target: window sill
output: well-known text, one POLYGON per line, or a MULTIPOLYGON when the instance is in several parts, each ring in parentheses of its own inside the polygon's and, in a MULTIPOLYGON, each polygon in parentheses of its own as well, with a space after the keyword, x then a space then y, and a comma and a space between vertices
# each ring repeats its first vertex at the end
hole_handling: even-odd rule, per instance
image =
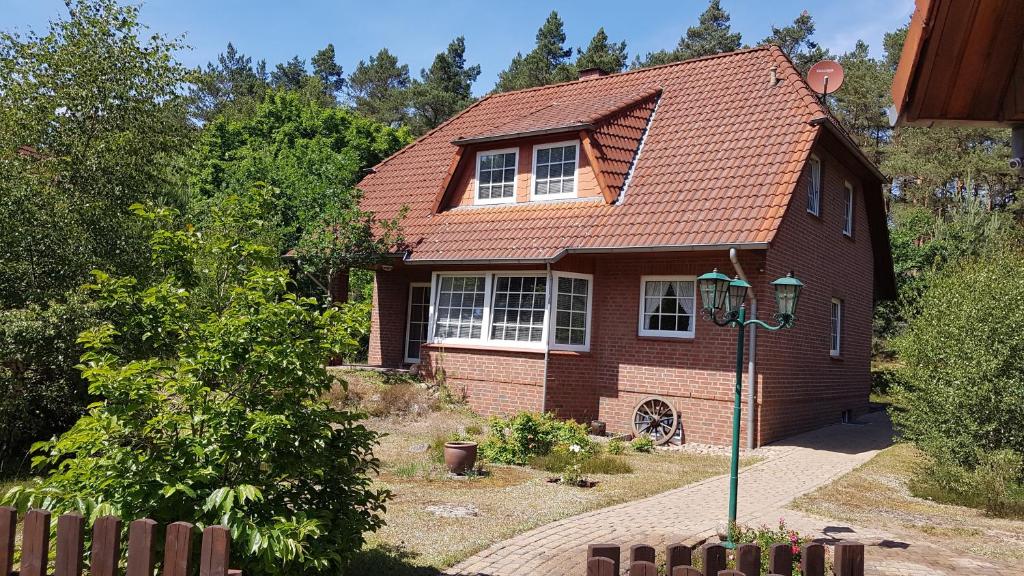
POLYGON ((842 362, 844 357, 840 354, 830 354, 830 360, 842 362))
POLYGON ((446 343, 431 343, 424 344, 420 347, 432 350, 437 350, 458 349, 484 351, 516 352, 518 353, 543 355, 545 351, 543 348, 532 348, 509 346, 503 346, 487 344, 446 343))
POLYGON ((550 351, 550 355, 555 356, 565 356, 569 357, 578 356, 591 356, 591 350, 567 350, 551 348, 550 351))
POLYGON ((651 335, 641 335, 637 335, 637 340, 670 342, 679 343, 690 343, 695 340, 695 336, 673 336, 651 335))

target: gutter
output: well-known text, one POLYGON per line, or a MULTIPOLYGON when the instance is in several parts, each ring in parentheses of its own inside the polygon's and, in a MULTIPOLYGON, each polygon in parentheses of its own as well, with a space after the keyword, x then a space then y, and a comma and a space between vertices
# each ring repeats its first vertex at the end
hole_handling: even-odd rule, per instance
MULTIPOLYGON (((747 449, 754 450, 756 441, 754 432, 756 403, 756 371, 755 367, 756 357, 756 326, 751 324, 749 328, 749 341, 747 378, 748 384, 747 413, 747 449)), ((736 248, 730 248, 729 257, 739 277, 743 280, 749 282, 738 259, 738 252, 736 248)), ((757 305, 756 290, 750 290, 748 293, 751 299, 750 315, 749 320, 757 319, 757 305)))
POLYGON ((470 259, 455 258, 447 259, 414 260, 410 258, 411 252, 398 253, 394 256, 401 256, 404 262, 411 265, 479 265, 502 264, 552 264, 571 254, 603 254, 626 253, 678 252, 701 251, 721 251, 733 249, 756 250, 769 248, 769 242, 751 242, 739 244, 734 243, 724 244, 691 244, 648 246, 598 247, 562 248, 553 257, 527 258, 492 258, 470 259))
POLYGON ((854 154, 864 165, 868 167, 871 174, 881 182, 887 182, 888 180, 850 137, 846 132, 834 124, 834 122, 827 117, 817 117, 808 122, 813 126, 824 126, 829 132, 840 140, 850 152, 854 154))

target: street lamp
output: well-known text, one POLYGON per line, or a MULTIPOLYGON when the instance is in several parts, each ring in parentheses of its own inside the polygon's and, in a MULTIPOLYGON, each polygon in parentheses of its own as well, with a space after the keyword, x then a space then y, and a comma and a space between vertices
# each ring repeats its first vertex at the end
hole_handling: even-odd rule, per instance
POLYGON ((704 317, 721 327, 730 326, 739 328, 737 340, 735 394, 731 459, 728 534, 727 546, 733 547, 732 537, 736 522, 738 482, 738 468, 742 381, 745 327, 749 325, 759 326, 772 331, 793 327, 795 320, 795 309, 804 284, 791 273, 770 283, 774 286, 777 309, 774 319, 779 323, 773 326, 756 319, 746 320, 745 296, 751 285, 738 277, 731 280, 716 269, 697 278, 702 300, 704 317))

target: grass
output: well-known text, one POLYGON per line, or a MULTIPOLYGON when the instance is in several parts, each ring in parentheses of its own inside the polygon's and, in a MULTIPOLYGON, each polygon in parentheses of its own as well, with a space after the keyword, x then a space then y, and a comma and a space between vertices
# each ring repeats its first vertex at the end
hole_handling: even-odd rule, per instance
MULTIPOLYGON (((582 473, 586 475, 603 474, 609 475, 633 473, 634 469, 623 456, 596 455, 585 459, 581 466, 582 473)), ((539 470, 559 474, 571 463, 571 456, 565 453, 554 452, 548 455, 535 457, 530 461, 530 467, 539 470)))
POLYGON ((796 509, 847 522, 903 533, 956 551, 1004 561, 1019 562, 1024 559, 1024 521, 988 517, 980 510, 915 497, 908 488, 916 471, 925 463, 925 456, 910 444, 898 444, 885 450, 861 467, 845 475, 832 483, 794 501, 790 506, 796 509))
POLYGON ((387 434, 374 452, 383 463, 377 484, 394 492, 385 517, 387 525, 368 537, 368 543, 353 568, 353 573, 410 575, 433 574, 492 544, 541 525, 587 511, 645 497, 721 474, 728 471, 727 457, 664 450, 645 455, 629 452, 619 456, 603 454, 591 459, 585 475, 598 483, 595 488, 584 489, 547 483, 553 472, 531 467, 488 465, 482 475, 466 479, 450 479, 431 453, 430 444, 455 434, 483 433, 484 420, 470 413, 456 408, 400 419, 385 417, 370 419, 367 426, 387 434), (436 503, 475 506, 480 515, 467 518, 439 518, 424 509, 436 503))

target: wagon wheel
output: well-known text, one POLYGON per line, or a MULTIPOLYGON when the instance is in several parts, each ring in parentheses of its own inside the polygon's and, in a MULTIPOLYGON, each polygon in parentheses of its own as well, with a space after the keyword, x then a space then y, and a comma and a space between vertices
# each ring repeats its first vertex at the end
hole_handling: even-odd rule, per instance
POLYGON ((640 402, 633 411, 633 429, 636 436, 647 436, 657 445, 662 445, 669 441, 673 435, 678 424, 678 416, 676 410, 664 399, 657 397, 649 397, 640 402))

